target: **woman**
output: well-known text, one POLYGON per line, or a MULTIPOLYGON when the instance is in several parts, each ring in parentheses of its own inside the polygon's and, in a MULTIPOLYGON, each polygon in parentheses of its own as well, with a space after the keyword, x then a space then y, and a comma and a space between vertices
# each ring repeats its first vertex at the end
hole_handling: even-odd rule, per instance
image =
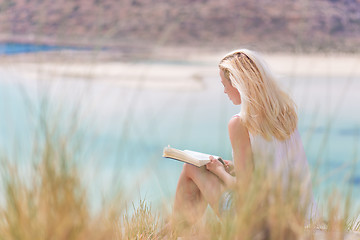
POLYGON ((310 174, 306 157, 297 128, 297 116, 294 103, 288 95, 278 87, 273 77, 262 60, 255 52, 245 49, 241 49, 229 53, 220 61, 219 65, 221 81, 224 87, 224 91, 235 106, 241 104, 241 112, 230 119, 228 128, 233 154, 233 162, 227 160, 225 166, 215 158, 210 157, 211 162, 201 169, 185 163, 179 179, 174 202, 174 216, 184 219, 189 223, 193 223, 202 216, 208 205, 220 216, 223 209, 224 201, 229 200, 228 190, 236 184, 236 176, 245 176, 258 166, 265 164, 267 171, 272 174, 280 174, 286 184, 290 175, 295 172, 307 190, 311 194, 310 174))

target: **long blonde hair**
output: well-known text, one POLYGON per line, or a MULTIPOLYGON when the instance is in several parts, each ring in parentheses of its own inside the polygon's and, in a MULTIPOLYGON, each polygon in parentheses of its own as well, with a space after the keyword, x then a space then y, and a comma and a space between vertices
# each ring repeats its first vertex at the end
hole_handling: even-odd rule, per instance
POLYGON ((251 134, 255 135, 259 134, 269 141, 273 136, 279 140, 285 140, 291 135, 297 126, 297 120, 298 120, 294 103, 290 96, 279 88, 273 76, 267 67, 265 63, 257 53, 246 49, 240 49, 229 53, 219 62, 219 67, 223 72, 225 76, 239 92, 241 96, 242 105, 240 115, 243 122, 251 134))

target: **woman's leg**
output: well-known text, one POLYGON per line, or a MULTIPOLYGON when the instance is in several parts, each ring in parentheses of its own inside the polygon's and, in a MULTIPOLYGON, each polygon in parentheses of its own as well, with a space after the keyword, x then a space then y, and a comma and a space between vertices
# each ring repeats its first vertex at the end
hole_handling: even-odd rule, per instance
POLYGON ((184 164, 184 166, 179 179, 175 197, 174 208, 174 217, 178 220, 183 219, 193 225, 204 213, 208 203, 212 208, 218 215, 218 202, 221 195, 224 190, 224 187, 221 181, 217 176, 210 172, 204 167, 199 168, 189 164, 184 164))

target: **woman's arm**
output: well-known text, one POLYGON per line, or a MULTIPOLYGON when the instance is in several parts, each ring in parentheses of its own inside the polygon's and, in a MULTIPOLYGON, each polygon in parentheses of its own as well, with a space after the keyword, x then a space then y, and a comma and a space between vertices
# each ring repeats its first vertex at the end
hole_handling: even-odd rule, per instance
MULTIPOLYGON (((233 159, 235 167, 235 176, 242 176, 247 175, 243 173, 251 173, 252 169, 251 152, 251 148, 249 136, 247 128, 243 125, 240 118, 234 116, 230 121, 228 126, 230 139, 233 151, 233 159)), ((227 167, 221 164, 218 160, 213 157, 210 157, 211 162, 206 165, 207 169, 212 172, 216 175, 223 181, 226 186, 230 188, 235 185, 236 181, 235 177, 227 171, 227 167)), ((225 161, 226 165, 231 166, 231 161, 225 161)))
POLYGON ((233 154, 233 159, 235 167, 235 172, 236 176, 244 176, 244 173, 251 173, 253 168, 251 146, 249 135, 247 128, 243 124, 240 117, 233 117, 229 122, 228 126, 230 141, 232 146, 233 154))

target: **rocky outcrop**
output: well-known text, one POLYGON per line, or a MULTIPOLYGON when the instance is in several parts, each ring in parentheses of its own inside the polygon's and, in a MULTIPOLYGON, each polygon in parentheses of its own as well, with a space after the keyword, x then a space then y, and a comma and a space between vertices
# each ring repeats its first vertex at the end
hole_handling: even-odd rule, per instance
POLYGON ((277 1, 227 0, 223 1, 213 0, 123 0, 119 1, 111 0, 58 0, 54 1, 44 0, 3 0, 0 4, 0 39, 13 41, 38 42, 55 42, 63 44, 99 46, 133 46, 137 47, 174 45, 216 48, 226 48, 236 46, 249 46, 268 51, 330 51, 337 50, 350 52, 357 51, 360 44, 360 0, 325 0, 311 1, 295 0, 277 1))

